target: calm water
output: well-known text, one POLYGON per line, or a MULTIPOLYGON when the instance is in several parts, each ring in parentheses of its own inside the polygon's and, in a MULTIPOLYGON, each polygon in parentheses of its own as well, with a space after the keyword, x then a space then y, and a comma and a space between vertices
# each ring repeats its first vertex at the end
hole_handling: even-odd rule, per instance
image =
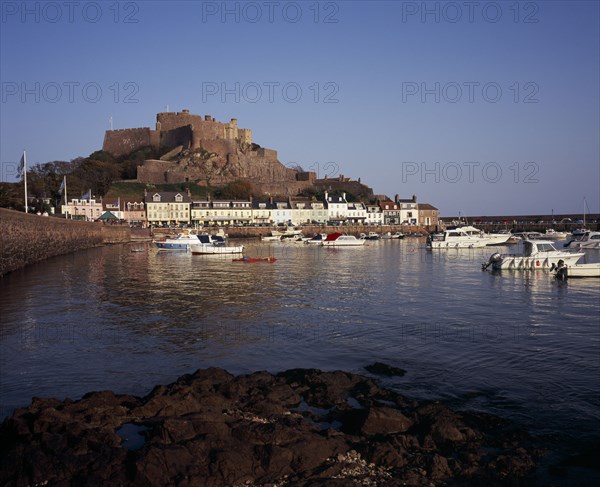
MULTIPOLYGON (((495 249, 462 250, 427 252, 422 241, 378 241, 362 248, 327 249, 295 244, 249 244, 249 255, 276 255, 277 263, 236 263, 225 257, 159 253, 147 246, 145 252, 132 253, 128 245, 99 248, 49 260, 0 279, 0 387, 2 416, 40 396, 77 398, 89 391, 106 389, 143 396, 156 384, 167 383, 200 367, 219 366, 237 374, 264 369, 276 372, 293 367, 337 368, 364 374, 363 366, 379 360, 408 370, 405 377, 385 380, 385 384, 415 398, 441 398, 458 407, 492 412, 519 421, 538 433, 558 433, 580 438, 599 437, 600 420, 600 282, 590 279, 558 283, 546 273, 482 272, 479 267, 495 249)), ((588 261, 600 261, 599 251, 588 251, 588 261)))

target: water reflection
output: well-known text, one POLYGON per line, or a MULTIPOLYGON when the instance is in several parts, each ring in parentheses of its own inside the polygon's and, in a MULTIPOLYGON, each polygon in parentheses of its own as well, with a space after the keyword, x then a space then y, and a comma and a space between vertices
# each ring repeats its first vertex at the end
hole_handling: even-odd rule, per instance
POLYGON ((245 243, 248 256, 276 256, 274 264, 233 262, 231 256, 195 256, 184 253, 159 253, 148 246, 145 252, 131 252, 128 245, 99 248, 54 259, 14 273, 0 280, 1 341, 0 380, 3 414, 13 405, 28 404, 32 396, 77 397, 94 388, 145 395, 156 383, 166 383, 199 367, 222 366, 235 373, 266 369, 275 371, 297 366, 348 370, 364 373, 363 366, 379 359, 410 371, 405 377, 386 380, 386 384, 418 397, 449 398, 463 405, 507 415, 540 428, 590 430, 590 423, 598 425, 599 284, 555 282, 546 272, 482 272, 479 265, 493 252, 488 249, 455 249, 433 252, 425 250, 423 240, 378 241, 358 248, 332 249, 294 244, 245 243))

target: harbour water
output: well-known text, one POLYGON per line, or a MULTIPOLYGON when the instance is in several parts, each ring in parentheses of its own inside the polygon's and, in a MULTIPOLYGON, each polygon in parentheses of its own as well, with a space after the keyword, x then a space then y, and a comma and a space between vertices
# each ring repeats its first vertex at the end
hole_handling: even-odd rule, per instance
MULTIPOLYGON (((131 252, 130 244, 96 248, 48 260, 0 278, 0 396, 3 417, 35 397, 78 398, 89 391, 109 389, 120 393, 147 394, 155 384, 169 383, 181 375, 213 365, 237 374, 265 370, 275 372, 296 367, 345 370, 365 374, 365 366, 378 360, 406 370, 406 376, 385 379, 382 383, 410 397, 446 400, 455 407, 494 413, 518 422, 537 434, 557 434, 579 440, 597 440, 600 422, 600 281, 587 279, 559 282, 546 272, 481 272, 480 267, 497 248, 426 251, 423 238, 374 242, 359 248, 330 249, 294 244, 246 244, 249 256, 277 256, 277 262, 233 263, 230 256, 194 256, 188 253, 160 253, 148 245, 143 252, 131 252)), ((587 261, 600 261, 599 251, 587 251, 587 261)))

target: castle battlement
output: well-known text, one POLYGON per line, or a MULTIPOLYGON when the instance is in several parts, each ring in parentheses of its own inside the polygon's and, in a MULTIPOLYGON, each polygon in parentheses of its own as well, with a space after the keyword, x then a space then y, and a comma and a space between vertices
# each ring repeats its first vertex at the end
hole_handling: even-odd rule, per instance
POLYGON ((106 131, 102 149, 118 157, 146 146, 150 146, 156 149, 169 149, 179 145, 193 149, 202 147, 203 142, 217 140, 239 141, 248 144, 252 144, 252 133, 251 129, 238 128, 237 119, 233 118, 228 122, 218 122, 210 114, 205 116, 192 114, 186 108, 179 112, 161 112, 156 115, 156 127, 154 131, 148 127, 112 130, 106 131))

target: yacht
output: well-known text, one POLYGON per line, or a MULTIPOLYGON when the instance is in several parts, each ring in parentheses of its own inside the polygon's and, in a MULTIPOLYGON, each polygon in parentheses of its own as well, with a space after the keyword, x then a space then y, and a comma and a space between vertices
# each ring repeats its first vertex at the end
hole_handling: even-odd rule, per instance
POLYGON ((535 270, 539 269, 550 270, 556 267, 561 260, 564 265, 573 265, 585 254, 557 250, 552 241, 546 240, 526 240, 523 242, 524 248, 524 253, 519 255, 494 253, 487 263, 482 264, 483 271, 490 266, 495 270, 535 270))
POLYGON ((179 234, 174 238, 168 238, 163 241, 156 241, 154 242, 157 247, 159 251, 188 251, 191 245, 200 243, 199 237, 197 234, 187 231, 183 231, 185 232, 179 234))
POLYGON ((511 236, 510 232, 496 233, 486 233, 474 227, 469 225, 465 225, 457 228, 472 236, 476 236, 482 237, 487 239, 487 245, 501 245, 505 243, 509 240, 511 236))
POLYGON ((454 229, 448 229, 441 233, 430 235, 427 239, 427 248, 432 249, 459 248, 478 248, 487 246, 490 239, 488 239, 479 235, 471 235, 459 228, 454 229))

